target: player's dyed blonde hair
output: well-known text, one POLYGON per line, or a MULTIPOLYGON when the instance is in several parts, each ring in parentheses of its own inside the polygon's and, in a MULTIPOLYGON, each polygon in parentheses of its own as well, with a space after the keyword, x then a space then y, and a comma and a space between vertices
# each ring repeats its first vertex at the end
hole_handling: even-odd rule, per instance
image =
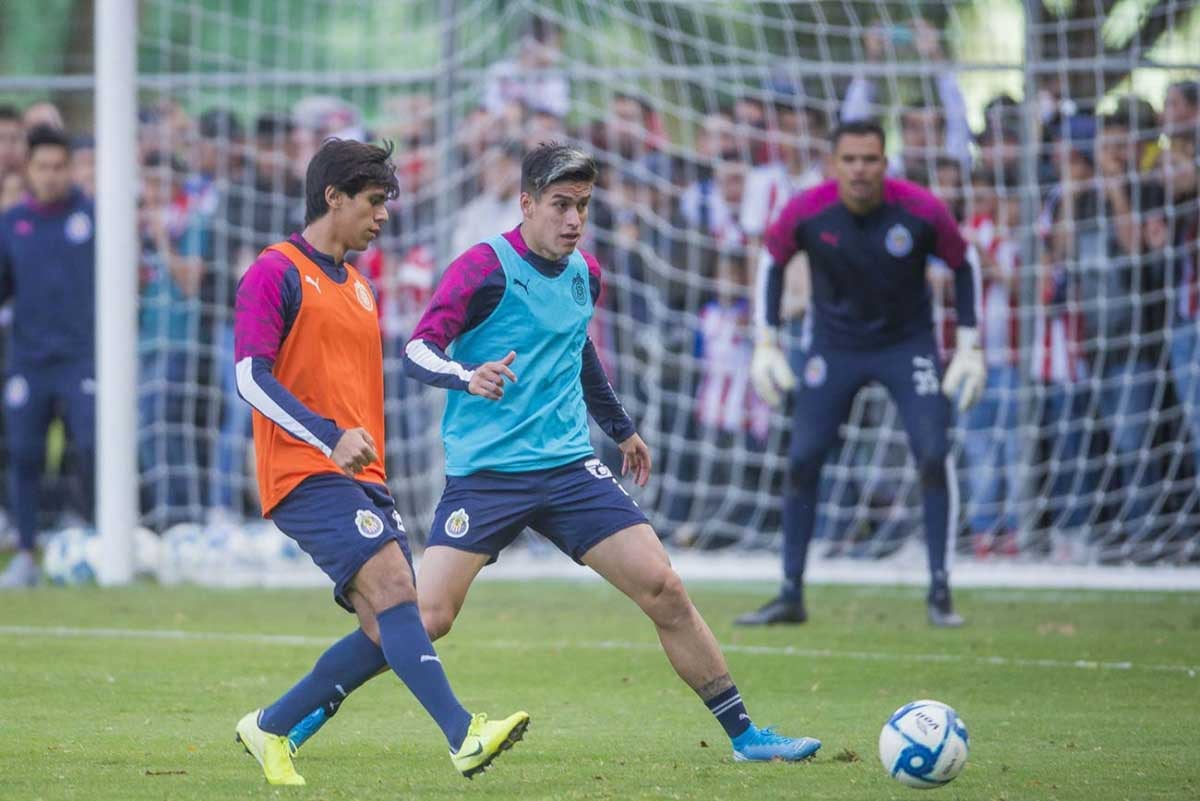
POLYGON ((574 146, 556 142, 542 143, 525 155, 522 163, 521 190, 538 199, 547 187, 553 184, 565 181, 582 181, 594 183, 598 176, 598 168, 594 156, 574 146))

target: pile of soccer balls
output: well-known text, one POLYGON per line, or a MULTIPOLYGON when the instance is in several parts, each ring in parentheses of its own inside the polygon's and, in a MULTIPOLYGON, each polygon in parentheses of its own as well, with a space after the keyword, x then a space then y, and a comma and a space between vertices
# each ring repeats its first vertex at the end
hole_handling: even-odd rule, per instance
MULTIPOLYGON (((46 577, 52 584, 60 586, 73 586, 95 582, 99 563, 102 544, 94 529, 80 526, 71 526, 55 532, 45 544, 42 567, 46 577)), ((135 532, 135 574, 139 576, 154 576, 158 568, 161 551, 160 539, 151 530, 139 527, 135 532)))
POLYGON ((953 780, 962 770, 967 760, 968 748, 968 733, 964 722, 951 707, 934 700, 918 700, 901 707, 889 719, 881 731, 879 742, 880 757, 885 770, 900 783, 912 788, 927 789, 941 786, 953 780))

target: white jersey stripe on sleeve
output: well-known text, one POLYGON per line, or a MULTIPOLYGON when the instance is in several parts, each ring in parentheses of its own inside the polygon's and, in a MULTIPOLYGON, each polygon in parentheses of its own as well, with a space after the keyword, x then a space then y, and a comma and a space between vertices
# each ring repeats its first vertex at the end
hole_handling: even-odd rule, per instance
POLYGON ((469 384, 474 371, 467 370, 459 362, 439 357, 423 340, 415 339, 407 343, 405 350, 406 355, 417 365, 431 372, 452 375, 469 384))
POLYGON ((262 414, 299 439, 318 449, 328 457, 333 451, 319 438, 284 409, 261 387, 254 380, 252 370, 253 357, 246 357, 236 363, 237 387, 243 398, 262 414))

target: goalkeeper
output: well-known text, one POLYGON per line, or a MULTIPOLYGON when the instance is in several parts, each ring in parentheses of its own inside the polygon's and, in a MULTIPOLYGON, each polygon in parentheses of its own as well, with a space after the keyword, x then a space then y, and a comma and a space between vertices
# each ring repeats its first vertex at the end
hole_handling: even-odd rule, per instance
POLYGON ((813 532, 820 470, 859 389, 874 380, 884 384, 897 406, 911 445, 920 477, 931 583, 927 599, 930 624, 957 627, 964 621, 952 608, 947 563, 958 515, 958 491, 947 443, 951 414, 948 397, 962 412, 978 400, 985 382, 985 368, 976 331, 975 276, 965 257, 966 245, 948 209, 926 189, 905 181, 886 178, 885 133, 874 121, 844 122, 833 134, 835 179, 793 197, 766 232, 756 288, 758 338, 750 373, 760 397, 775 406, 795 387, 795 413, 789 456, 789 475, 784 502, 784 579, 780 595, 759 609, 737 618, 738 625, 804 623, 803 579, 807 549, 813 532), (806 251, 811 271, 811 345, 804 357, 803 376, 798 383, 778 342, 783 268, 800 249, 806 251), (943 378, 940 374, 925 267, 931 255, 942 259, 954 272, 958 325, 956 353, 943 378))

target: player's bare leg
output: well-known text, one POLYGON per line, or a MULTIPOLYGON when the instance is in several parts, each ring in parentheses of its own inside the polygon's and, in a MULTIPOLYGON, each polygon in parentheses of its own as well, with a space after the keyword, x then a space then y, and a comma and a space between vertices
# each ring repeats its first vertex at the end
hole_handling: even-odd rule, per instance
POLYGON ((637 603, 653 622, 668 659, 678 675, 698 694, 725 729, 733 744, 735 760, 758 761, 772 759, 797 760, 809 757, 819 749, 820 742, 811 738, 787 738, 753 725, 730 675, 725 659, 713 634, 692 602, 653 529, 649 525, 641 524, 623 530, 603 540, 584 555, 582 561, 637 603))
POLYGON ((432 546, 425 550, 417 580, 417 591, 422 622, 431 640, 436 640, 446 635, 461 610, 472 582, 488 561, 488 555, 475 553, 444 546, 432 546))
POLYGON ((583 562, 632 599, 653 621, 667 657, 681 679, 705 699, 732 686, 725 660, 710 629, 694 606, 661 543, 650 526, 643 524, 626 529, 600 542, 583 556, 583 562))

